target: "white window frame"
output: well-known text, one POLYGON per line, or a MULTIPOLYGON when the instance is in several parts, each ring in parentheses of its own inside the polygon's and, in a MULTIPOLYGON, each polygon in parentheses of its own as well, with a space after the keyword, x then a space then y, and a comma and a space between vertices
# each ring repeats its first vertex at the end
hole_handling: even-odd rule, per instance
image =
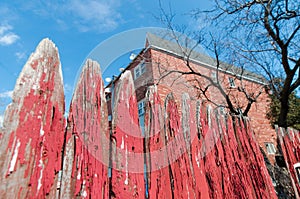
POLYGON ((234 78, 230 77, 228 77, 228 81, 231 88, 234 88, 236 86, 235 83, 234 78))
POLYGON ((135 79, 139 78, 142 74, 146 72, 146 65, 144 61, 140 62, 134 69, 134 79, 135 79))
POLYGON ((270 142, 266 142, 265 145, 266 149, 268 154, 275 154, 276 153, 276 149, 274 144, 270 142))
POLYGON ((293 165, 294 167, 295 172, 296 176, 297 179, 299 184, 300 184, 300 163, 298 163, 300 162, 296 163, 293 165))

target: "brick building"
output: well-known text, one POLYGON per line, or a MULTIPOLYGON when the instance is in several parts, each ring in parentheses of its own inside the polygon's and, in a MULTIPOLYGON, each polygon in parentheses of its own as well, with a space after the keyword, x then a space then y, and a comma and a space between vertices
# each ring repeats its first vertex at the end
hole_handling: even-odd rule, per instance
MULTIPOLYGON (((245 110, 248 104, 247 95, 254 98, 258 96, 255 103, 253 103, 248 113, 254 133, 259 144, 268 156, 270 161, 274 163, 276 150, 277 141, 276 133, 266 116, 267 111, 270 101, 264 80, 261 76, 246 70, 224 63, 220 63, 218 67, 216 60, 201 53, 182 47, 176 43, 153 34, 149 33, 146 36, 145 47, 127 67, 124 71, 131 71, 137 96, 140 125, 143 126, 144 120, 144 109, 145 105, 144 100, 148 86, 156 85, 161 99, 166 99, 167 94, 172 93, 178 105, 180 105, 181 96, 184 92, 189 94, 190 98, 195 101, 200 100, 204 103, 209 103, 214 109, 218 109, 222 112, 228 111, 226 107, 227 103, 225 98, 224 93, 229 97, 234 106, 238 110, 245 110), (192 69, 197 75, 187 74, 192 69), (221 90, 216 87, 214 83, 218 83, 222 88, 221 90), (202 90, 206 90, 205 95, 202 90)), ((118 83, 119 75, 107 87, 109 88, 118 83)), ((106 97, 110 98, 110 93, 108 92, 106 97)), ((109 106, 109 113, 111 111, 109 106)))

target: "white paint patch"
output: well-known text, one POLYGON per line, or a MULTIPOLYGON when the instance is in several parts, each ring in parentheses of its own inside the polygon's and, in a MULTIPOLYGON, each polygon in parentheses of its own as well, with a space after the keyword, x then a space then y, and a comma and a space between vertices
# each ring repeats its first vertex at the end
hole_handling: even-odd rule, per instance
MULTIPOLYGON (((42 168, 40 170, 40 175, 38 180, 38 184, 37 191, 39 191, 42 185, 42 181, 43 175, 44 166, 42 158, 43 151, 43 147, 42 145, 40 152, 40 158, 38 167, 42 168)), ((43 138, 43 143, 45 142, 45 138, 43 138)))
POLYGON ((188 195, 188 199, 190 199, 190 195, 189 191, 188 182, 186 182, 186 187, 188 195))
POLYGON ((121 149, 124 149, 124 138, 122 136, 121 149))
POLYGON ((43 126, 41 124, 40 132, 40 136, 43 136, 45 132, 44 133, 43 126))
POLYGON ((212 125, 211 117, 212 109, 212 108, 213 107, 209 106, 207 107, 207 111, 208 123, 210 129, 212 125))
POLYGON ((126 160, 125 164, 126 178, 124 182, 125 185, 128 185, 129 181, 128 176, 128 153, 127 146, 126 144, 125 158, 125 162, 126 160))
POLYGON ((39 165, 37 166, 41 167, 40 174, 40 176, 38 180, 38 185, 37 190, 39 191, 42 185, 41 181, 42 181, 44 166, 43 162, 40 158, 39 163, 39 165))
POLYGON ((82 195, 85 199, 87 196, 87 192, 85 191, 83 191, 82 195))
POLYGON ((38 89, 38 85, 34 84, 32 87, 33 90, 37 90, 38 89))
POLYGON ((62 170, 60 170, 58 174, 57 187, 58 190, 61 186, 62 176, 62 170))
POLYGON ((125 185, 128 185, 129 181, 128 180, 128 172, 126 172, 126 178, 124 182, 125 185))
POLYGON ((17 144, 15 148, 13 158, 12 158, 9 170, 9 172, 13 172, 14 170, 15 165, 17 160, 18 155, 18 151, 21 144, 19 138, 17 141, 17 144))
POLYGON ((81 175, 80 171, 77 176, 77 180, 80 180, 81 176, 81 175))
POLYGON ((200 153, 198 153, 195 158, 198 168, 200 167, 199 154, 200 153))
POLYGON ((85 198, 87 197, 87 193, 86 190, 84 190, 86 186, 85 185, 86 184, 86 181, 84 179, 82 184, 82 189, 81 189, 81 196, 83 196, 85 198), (84 190, 84 191, 83 190, 84 190))

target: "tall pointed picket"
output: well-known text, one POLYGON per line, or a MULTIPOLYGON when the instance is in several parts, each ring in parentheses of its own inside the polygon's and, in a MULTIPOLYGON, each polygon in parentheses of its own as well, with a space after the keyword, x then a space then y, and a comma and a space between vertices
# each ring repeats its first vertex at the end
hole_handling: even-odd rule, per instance
POLYGON ((160 97, 157 91, 157 86, 152 87, 148 88, 146 101, 147 100, 145 119, 145 141, 146 163, 146 174, 148 193, 148 198, 172 198, 172 193, 171 184, 168 165, 169 165, 167 153, 166 146, 165 147, 166 138, 164 134, 164 121, 163 108, 160 97))
POLYGON ((104 88, 99 64, 95 61, 87 60, 83 68, 74 93, 71 103, 66 132, 63 169, 62 178, 60 198, 72 198, 76 197, 91 198, 108 198, 108 180, 107 175, 109 138, 108 129, 107 108, 104 91, 104 88))
POLYGON ((111 171, 111 197, 122 198, 145 198, 144 167, 144 155, 143 138, 141 130, 139 126, 138 113, 137 101, 134 88, 133 80, 130 71, 127 71, 122 74, 118 83, 115 87, 113 98, 113 107, 111 141, 111 163, 110 167, 111 171))
POLYGON ((65 122, 64 117, 64 95, 61 68, 58 51, 54 44, 48 39, 44 39, 40 43, 25 65, 18 79, 13 93, 12 102, 7 108, 4 119, 4 131, 0 146, 0 154, 1 183, 0 194, 2 198, 51 198, 56 197, 58 179, 61 166, 62 148, 65 122))

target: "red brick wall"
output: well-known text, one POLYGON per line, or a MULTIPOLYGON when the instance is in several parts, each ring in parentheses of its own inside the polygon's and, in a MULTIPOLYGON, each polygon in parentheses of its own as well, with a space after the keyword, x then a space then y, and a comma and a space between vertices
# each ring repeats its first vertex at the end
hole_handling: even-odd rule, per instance
MULTIPOLYGON (((257 141, 267 154, 265 142, 270 142, 277 146, 276 137, 276 132, 271 126, 269 121, 266 117, 266 113, 269 106, 270 100, 267 93, 263 87, 263 85, 250 81, 244 80, 239 80, 233 76, 229 75, 230 74, 219 73, 218 78, 226 92, 230 94, 231 101, 236 105, 238 105, 244 109, 247 105, 247 99, 243 93, 239 92, 237 88, 242 86, 246 89, 247 93, 252 93, 256 95, 261 92, 260 96, 258 97, 257 102, 252 105, 248 115, 250 119, 252 128, 256 136, 257 141), (236 87, 232 88, 229 85, 228 77, 234 78, 236 87)), ((161 79, 158 78, 164 74, 163 70, 178 70, 185 71, 187 68, 186 64, 183 60, 163 52, 151 49, 152 69, 154 81, 159 84, 158 89, 161 95, 161 99, 165 99, 166 95, 171 92, 174 94, 177 104, 180 105, 181 95, 186 91, 194 101, 200 99, 206 99, 202 96, 192 87, 193 83, 188 81, 194 78, 190 75, 182 77, 177 73, 173 73, 161 79)), ((225 99, 215 87, 210 87, 208 95, 214 102, 221 104, 226 104, 225 99)), ((212 72, 215 70, 205 66, 198 65, 194 63, 190 63, 190 66, 207 76, 211 77, 212 72)), ((270 154, 268 157, 273 164, 275 160, 275 155, 270 154)), ((207 85, 208 81, 202 78, 200 79, 201 85, 207 85)))

